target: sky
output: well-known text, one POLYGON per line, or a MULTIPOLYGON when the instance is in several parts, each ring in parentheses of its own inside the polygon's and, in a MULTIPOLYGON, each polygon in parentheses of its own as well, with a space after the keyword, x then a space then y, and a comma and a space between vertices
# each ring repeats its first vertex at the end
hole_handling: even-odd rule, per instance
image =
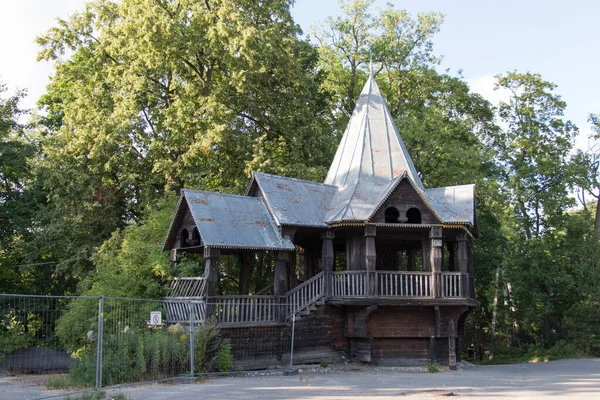
MULTIPOLYGON (((600 80, 598 75, 600 63, 600 1, 565 0, 504 0, 500 1, 478 0, 390 0, 396 9, 405 9, 411 14, 434 11, 443 13, 445 17, 441 30, 434 38, 434 52, 443 57, 439 70, 456 74, 460 70, 472 89, 496 104, 504 95, 493 90, 495 75, 514 70, 541 74, 542 78, 557 85, 556 91, 567 104, 566 117, 581 129, 576 146, 584 150, 589 146, 587 138, 591 131, 587 118, 589 113, 600 113, 600 80)), ((37 100, 43 93, 53 71, 52 63, 36 62, 37 46, 34 39, 56 24, 56 18, 66 18, 74 12, 83 8, 84 0, 0 0, 0 80, 8 84, 11 92, 18 88, 27 89, 29 94, 22 106, 33 109, 37 100)), ((340 13, 337 0, 297 0, 292 10, 295 21, 308 33, 312 24, 340 13)), ((376 0, 375 9, 384 7, 387 1, 376 0)))

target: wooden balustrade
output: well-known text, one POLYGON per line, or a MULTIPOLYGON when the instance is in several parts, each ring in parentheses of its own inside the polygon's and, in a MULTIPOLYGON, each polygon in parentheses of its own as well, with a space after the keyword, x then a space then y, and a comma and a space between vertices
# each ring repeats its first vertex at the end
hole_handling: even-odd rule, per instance
POLYGON ((168 323, 176 323, 189 324, 190 320, 190 309, 193 310, 193 323, 198 324, 204 322, 206 315, 206 305, 205 301, 186 297, 168 297, 163 303, 165 315, 165 321, 168 323))
POLYGON ((239 295, 237 296, 218 296, 208 298, 207 302, 209 306, 213 311, 214 315, 219 323, 245 323, 274 322, 278 322, 278 306, 282 306, 281 301, 279 297, 254 295, 248 296, 239 295))
POLYGON ((169 297, 206 297, 206 277, 183 277, 181 278, 175 278, 171 280, 169 287, 169 297))
POLYGON ((331 288, 333 297, 365 296, 367 295, 366 290, 366 271, 337 271, 331 273, 331 288))
POLYGON ((321 272, 300 285, 288 292, 286 297, 287 311, 287 316, 288 318, 297 313, 309 307, 313 303, 317 301, 324 296, 325 272, 321 272))
POLYGON ((432 297, 431 273, 427 272, 397 271, 377 271, 377 291, 378 296, 411 297, 432 297))
POLYGON ((441 275, 441 297, 446 298, 460 298, 465 297, 463 293, 463 274, 460 272, 443 272, 441 275))

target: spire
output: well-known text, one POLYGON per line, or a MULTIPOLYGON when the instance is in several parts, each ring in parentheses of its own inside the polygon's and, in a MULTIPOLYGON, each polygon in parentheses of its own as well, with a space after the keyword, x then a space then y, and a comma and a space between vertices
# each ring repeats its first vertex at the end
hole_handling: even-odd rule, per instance
POLYGON ((405 171, 417 187, 424 189, 410 156, 374 79, 370 73, 350 119, 324 183, 342 187, 356 186, 361 182, 385 183, 392 180, 405 171))

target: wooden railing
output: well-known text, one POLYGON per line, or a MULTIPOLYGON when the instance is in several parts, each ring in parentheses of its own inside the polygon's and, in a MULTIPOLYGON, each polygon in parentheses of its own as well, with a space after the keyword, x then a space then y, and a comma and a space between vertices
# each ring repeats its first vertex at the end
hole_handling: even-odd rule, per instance
POLYGON ((460 298, 465 297, 463 289, 463 274, 460 272, 443 272, 441 275, 441 297, 446 298, 460 298))
POLYGON ((376 271, 377 281, 377 296, 409 297, 432 297, 431 286, 431 273, 427 272, 387 271, 376 271))
POLYGON ((169 289, 169 297, 206 297, 206 277, 183 277, 181 278, 175 278, 170 282, 169 289))
POLYGON ((366 271, 337 271, 331 273, 331 295, 334 297, 365 296, 366 296, 367 292, 366 277, 367 279, 366 271))
POLYGON ((321 272, 300 285, 288 292, 286 296, 286 302, 287 308, 286 317, 289 318, 295 314, 307 308, 312 304, 324 296, 325 272, 321 272))
POLYGON ((206 304, 204 300, 199 300, 194 298, 182 297, 169 297, 163 302, 165 315, 165 321, 169 323, 177 323, 188 324, 192 322, 195 324, 203 323, 206 318, 206 304), (190 318, 190 310, 192 310, 193 314, 192 318, 190 318))
POLYGON ((208 306, 219 323, 240 323, 277 322, 280 310, 282 305, 279 297, 255 295, 248 296, 242 295, 236 296, 221 296, 211 297, 207 299, 208 306))

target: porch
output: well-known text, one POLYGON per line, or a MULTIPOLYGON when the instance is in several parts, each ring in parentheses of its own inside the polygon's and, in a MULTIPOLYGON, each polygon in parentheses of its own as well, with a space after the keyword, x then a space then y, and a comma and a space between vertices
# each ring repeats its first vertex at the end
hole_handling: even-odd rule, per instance
POLYGON ((469 295, 469 274, 458 272, 372 271, 343 271, 321 272, 281 296, 256 294, 250 295, 207 296, 206 277, 176 278, 171 282, 170 291, 165 308, 165 319, 170 323, 189 321, 189 310, 194 309, 194 321, 198 323, 203 321, 208 317, 214 316, 219 324, 225 325, 252 324, 270 324, 285 323, 294 317, 307 313, 318 304, 328 303, 341 306, 346 305, 390 305, 405 306, 428 305, 471 305, 475 302, 469 295))

